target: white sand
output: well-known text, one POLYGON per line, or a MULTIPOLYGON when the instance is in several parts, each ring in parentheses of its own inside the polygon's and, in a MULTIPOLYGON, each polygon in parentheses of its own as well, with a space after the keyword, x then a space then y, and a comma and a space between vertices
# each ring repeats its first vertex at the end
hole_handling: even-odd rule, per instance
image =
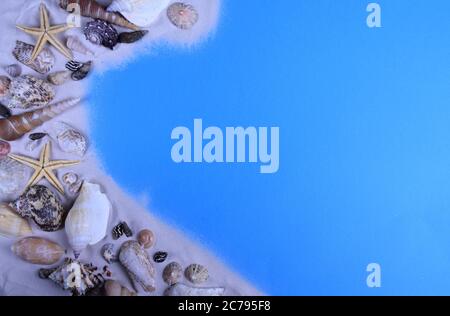
MULTIPOLYGON (((140 229, 149 228, 155 233, 157 240, 156 245, 148 251, 151 255, 158 250, 169 251, 169 257, 164 264, 155 264, 157 289, 152 295, 161 295, 167 287, 162 280, 162 270, 168 262, 177 261, 185 267, 192 263, 200 263, 208 267, 211 277, 205 286, 225 286, 227 295, 259 295, 258 291, 229 269, 218 259, 200 245, 190 240, 180 232, 166 225, 126 194, 103 169, 92 145, 80 165, 66 170, 81 174, 84 179, 100 184, 112 202, 113 208, 109 231, 120 220, 126 220, 136 234, 140 229)), ((188 0, 197 7, 201 17, 199 22, 192 31, 181 31, 172 26, 163 13, 145 40, 133 45, 120 45, 113 51, 92 45, 85 41, 81 29, 74 29, 66 33, 78 36, 89 48, 97 53, 94 63, 97 74, 118 66, 123 66, 139 54, 148 53, 155 42, 166 41, 175 45, 187 45, 186 49, 205 38, 214 30, 219 12, 219 0, 188 0)), ((52 282, 39 279, 36 273, 40 267, 20 260, 9 249, 14 240, 0 237, 0 295, 69 295, 52 282)), ((39 25, 38 12, 39 0, 1 0, 0 5, 0 66, 17 63, 11 53, 17 39, 34 45, 35 39, 15 28, 15 23, 33 26, 39 25)), ((55 120, 69 123, 89 135, 88 117, 90 85, 94 82, 89 79, 79 82, 71 82, 57 88, 56 102, 71 97, 80 97, 84 100, 79 106, 69 111, 55 120)), ((95 263, 100 269, 107 264, 100 255, 100 248, 106 243, 112 241, 110 232, 107 237, 94 247, 90 247, 82 253, 81 261, 95 263)), ((67 15, 57 4, 57 0, 45 0, 52 24, 64 23, 67 15)), ((65 246, 71 254, 64 231, 53 233, 45 233, 34 227, 34 236, 44 236, 65 246)), ((109 266, 115 279, 131 289, 131 282, 121 266, 116 263, 109 266)), ((12 143, 12 152, 37 158, 41 147, 31 153, 25 150, 26 137, 18 141, 12 143)), ((53 159, 75 159, 76 157, 61 152, 54 142, 53 151, 53 159)), ((65 58, 52 48, 58 62, 52 71, 64 70, 65 58)), ((24 73, 44 78, 27 67, 23 66, 24 73)), ((87 61, 89 57, 75 54, 75 60, 87 61)), ((118 249, 126 239, 123 237, 114 243, 118 249)), ((49 123, 35 131, 44 131, 52 124, 49 123)), ((1 196, 0 201, 10 201, 13 197, 1 196)), ((73 200, 65 199, 66 207, 70 207, 73 200)), ((66 169, 57 174, 61 178, 66 169)), ((106 4, 110 1, 99 1, 106 4)))

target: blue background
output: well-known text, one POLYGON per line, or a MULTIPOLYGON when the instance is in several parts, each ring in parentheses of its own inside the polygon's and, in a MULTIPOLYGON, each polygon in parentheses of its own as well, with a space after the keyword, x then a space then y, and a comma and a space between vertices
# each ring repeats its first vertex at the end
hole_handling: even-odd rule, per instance
POLYGON ((369 29, 366 25, 366 7, 369 1, 300 0, 233 0, 224 2, 220 24, 213 38, 192 51, 160 46, 156 56, 143 56, 124 69, 113 71, 100 78, 94 96, 95 126, 94 139, 112 176, 135 194, 149 192, 152 210, 201 240, 235 269, 266 293, 280 295, 309 295, 450 294, 450 66, 449 23, 450 1, 377 1, 382 7, 382 29, 369 29), (174 164, 171 159, 171 130, 179 125, 193 128, 193 118, 202 118, 204 126, 280 126, 280 171, 273 175, 261 175, 256 164, 174 164), (380 263, 382 268, 382 289, 369 289, 366 285, 366 265, 372 262, 380 263))

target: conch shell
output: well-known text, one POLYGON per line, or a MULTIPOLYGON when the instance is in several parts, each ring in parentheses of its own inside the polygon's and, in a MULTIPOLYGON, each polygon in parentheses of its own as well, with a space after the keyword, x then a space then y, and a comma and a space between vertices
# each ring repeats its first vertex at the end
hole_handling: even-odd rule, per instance
POLYGON ((24 219, 14 212, 14 210, 8 205, 4 203, 0 203, 0 235, 8 237, 23 237, 32 234, 32 230, 27 220, 24 219))
POLYGON ((64 249, 58 244, 49 240, 37 237, 28 237, 14 243, 11 248, 12 252, 20 258, 30 263, 42 265, 49 265, 54 264, 60 260, 64 254, 64 249))
POLYGON ((144 27, 150 26, 160 15, 167 7, 172 0, 114 0, 111 4, 107 9, 108 11, 113 12, 118 12, 131 22, 139 26, 144 27))
POLYGON ((74 252, 75 257, 78 258, 82 251, 89 245, 93 245, 99 242, 106 236, 111 206, 107 196, 101 192, 99 185, 87 182, 84 182, 79 195, 68 215, 65 224, 65 229, 68 240, 74 252))
POLYGON ((107 282, 106 280, 104 287, 106 297, 107 296, 119 297, 122 296, 124 297, 129 296, 136 296, 136 293, 123 286, 118 282, 114 280, 108 280, 107 282))
POLYGON ((69 11, 73 9, 73 5, 79 5, 80 11, 79 13, 83 16, 106 21, 116 25, 120 26, 134 30, 139 30, 139 27, 130 22, 123 17, 119 14, 111 12, 106 11, 105 7, 102 6, 93 0, 60 0, 59 4, 62 9, 69 11))
POLYGON ((38 127, 79 103, 80 99, 75 97, 74 99, 70 99, 36 110, 16 115, 0 120, 0 138, 7 141, 17 140, 27 133, 38 127))
POLYGON ((225 293, 225 289, 221 287, 205 288, 200 288, 192 287, 185 285, 181 283, 176 283, 178 284, 173 285, 167 289, 164 293, 165 296, 221 296, 225 293))

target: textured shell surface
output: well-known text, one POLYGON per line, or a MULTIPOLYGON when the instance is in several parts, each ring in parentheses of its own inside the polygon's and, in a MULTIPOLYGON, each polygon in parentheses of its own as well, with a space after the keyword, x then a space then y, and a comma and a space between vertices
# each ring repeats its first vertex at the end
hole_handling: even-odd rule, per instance
POLYGON ((172 0, 114 0, 108 8, 108 11, 117 12, 121 13, 126 19, 135 24, 141 27, 147 27, 154 23, 160 15, 167 7, 172 0))
POLYGON ((96 45, 101 45, 108 48, 112 50, 116 46, 118 42, 119 35, 116 29, 109 23, 105 21, 98 19, 87 23, 84 29, 84 33, 87 40, 96 45))
POLYGON ((56 231, 62 228, 63 220, 66 213, 59 198, 48 188, 42 185, 35 185, 30 187, 16 200, 10 203, 10 205, 20 216, 33 219, 36 224, 43 230, 49 232, 56 231))
POLYGON ((47 105, 55 98, 55 94, 54 90, 50 84, 38 78, 28 75, 24 75, 19 77, 12 80, 8 97, 9 101, 8 106, 11 108, 20 107, 18 108, 26 109, 32 106, 43 106, 47 105))
POLYGON ((28 221, 19 216, 8 204, 4 203, 0 203, 0 235, 13 238, 20 237, 24 237, 32 234, 32 230, 30 225, 29 225, 28 221))
POLYGON ((66 46, 71 50, 85 55, 94 56, 94 53, 85 46, 78 38, 78 37, 73 36, 69 36, 67 37, 66 46))
POLYGON ((27 173, 28 173, 25 166, 8 157, 4 157, 6 158, 0 159, 0 195, 5 196, 19 194, 25 184, 27 173))
POLYGON ((22 73, 22 67, 18 64, 12 64, 5 67, 4 68, 6 73, 10 76, 14 78, 20 76, 22 73))
POLYGON ((76 257, 89 245, 93 245, 98 243, 106 236, 111 206, 106 194, 102 193, 99 185, 87 182, 84 182, 81 189, 80 193, 68 215, 65 224, 65 231, 69 242, 74 252, 76 257))
POLYGON ((11 81, 12 80, 5 76, 0 76, 0 97, 2 98, 8 95, 10 91, 11 81))
POLYGON ((45 74, 51 71, 55 63, 55 57, 51 50, 45 47, 33 62, 31 59, 32 53, 34 49, 34 46, 20 41, 16 41, 16 45, 13 51, 13 54, 16 59, 23 64, 29 67, 37 72, 41 74, 45 74))
POLYGON ((119 256, 119 260, 126 269, 130 278, 133 282, 136 291, 140 287, 146 292, 153 292, 155 289, 155 279, 154 281, 155 270, 151 262, 148 254, 142 248, 137 241, 126 241, 122 246, 120 250, 119 256))
POLYGON ((70 71, 57 71, 59 72, 52 73, 48 75, 47 79, 51 84, 56 85, 61 85, 67 82, 71 79, 72 72, 70 71))
POLYGON ((56 140, 61 150, 67 153, 75 154, 81 157, 84 156, 87 149, 87 141, 85 136, 79 131, 66 123, 62 122, 55 122, 49 130, 49 134, 52 138, 56 140))
POLYGON ((137 239, 140 245, 146 249, 151 248, 155 243, 155 237, 152 231, 147 229, 143 229, 145 230, 141 230, 138 234, 137 239))
POLYGON ((225 293, 225 288, 221 287, 201 288, 191 287, 181 283, 176 283, 178 284, 173 285, 167 289, 164 293, 164 295, 169 296, 221 296, 225 293))
POLYGON ((78 175, 72 172, 67 172, 69 173, 64 174, 62 180, 63 178, 63 183, 69 185, 73 184, 77 182, 79 178, 78 175))
POLYGON ((134 296, 138 295, 136 293, 121 285, 118 281, 112 280, 107 280, 104 287, 105 289, 105 295, 108 296, 118 297, 121 296, 134 296))
POLYGON ((172 285, 178 282, 181 278, 183 274, 183 270, 180 264, 176 262, 172 262, 167 265, 163 271, 163 279, 168 285, 172 285))
POLYGON ((92 66, 92 61, 90 61, 85 63, 77 70, 76 71, 75 70, 71 76, 72 80, 77 81, 83 80, 83 79, 87 77, 91 70, 92 66))
POLYGON ((28 237, 18 241, 12 245, 11 249, 14 254, 25 261, 35 264, 44 265, 49 265, 54 264, 60 260, 64 254, 64 249, 60 245, 56 243, 43 238, 35 237, 28 237))
POLYGON ((107 243, 102 247, 101 252, 102 256, 109 265, 112 261, 113 262, 117 261, 117 258, 116 251, 113 243, 107 243))
POLYGON ((186 268, 185 273, 185 277, 191 282, 195 284, 198 284, 206 282, 209 277, 209 274, 207 269, 203 266, 199 264, 191 264, 186 268))
POLYGON ((199 18, 198 13, 194 6, 181 2, 177 2, 170 5, 167 10, 167 15, 172 24, 179 28, 184 30, 188 30, 192 28, 197 22, 199 18))

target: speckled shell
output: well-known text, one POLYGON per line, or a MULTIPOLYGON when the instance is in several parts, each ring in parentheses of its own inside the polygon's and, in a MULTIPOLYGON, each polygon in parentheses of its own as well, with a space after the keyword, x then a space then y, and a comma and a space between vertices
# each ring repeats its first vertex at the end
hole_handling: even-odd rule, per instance
POLYGON ((67 153, 75 154, 81 157, 84 156, 87 149, 87 141, 85 136, 79 131, 66 123, 62 122, 55 122, 49 130, 49 134, 52 138, 56 140, 61 150, 67 153))
POLYGON ((22 217, 33 219, 38 226, 43 230, 49 232, 56 231, 62 228, 63 220, 65 216, 66 212, 63 207, 61 202, 53 192, 43 185, 35 185, 30 187, 16 200, 10 203, 10 206, 22 217))
POLYGON ((32 230, 27 220, 24 219, 14 212, 14 210, 8 205, 4 203, 0 203, 0 235, 8 237, 24 237, 32 234, 32 230))
POLYGON ((6 158, 0 159, 0 196, 4 197, 6 196, 19 194, 23 188, 25 184, 27 173, 26 167, 23 165, 8 157, 4 157, 6 158))
POLYGON ((49 265, 54 264, 60 260, 64 254, 64 249, 58 244, 49 240, 37 237, 29 237, 22 239, 13 244, 11 248, 12 252, 20 258, 30 263, 42 265, 49 265))
POLYGON ((105 282, 105 287, 104 285, 105 291, 105 296, 111 296, 115 297, 124 296, 134 296, 138 295, 134 292, 123 286, 118 282, 114 280, 109 280, 105 282))
POLYGON ((0 98, 2 98, 8 95, 10 91, 11 81, 12 80, 5 76, 0 76, 0 98))
POLYGON ((155 289, 155 279, 154 281, 155 270, 150 260, 149 256, 136 241, 127 241, 122 245, 119 256, 119 259, 122 265, 124 266, 133 282, 135 288, 137 291, 140 287, 146 292, 153 292, 155 289))
POLYGON ((220 287, 206 288, 201 288, 191 287, 181 283, 178 283, 165 290, 164 294, 166 296, 200 296, 198 297, 205 296, 221 296, 225 293, 225 288, 220 287))
POLYGON ((208 271, 204 266, 197 264, 191 264, 186 268, 185 273, 185 277, 191 282, 195 284, 200 284, 206 282, 209 277, 209 275, 208 271))
POLYGON ((22 73, 22 68, 20 65, 16 64, 11 64, 13 65, 9 65, 5 67, 4 68, 6 73, 10 76, 14 78, 20 76, 22 73))
POLYGON ((9 102, 6 104, 11 108, 19 108, 26 109, 32 106, 44 106, 49 104, 55 97, 55 93, 52 86, 48 83, 42 80, 32 76, 28 75, 24 75, 14 79, 11 82, 8 98, 9 102))
POLYGON ((180 264, 176 262, 171 262, 171 263, 167 265, 163 271, 163 279, 168 285, 172 285, 178 282, 181 278, 183 274, 183 270, 180 264))
POLYGON ((155 238, 153 232, 147 229, 144 229, 138 233, 137 239, 140 245, 146 249, 150 248, 154 245, 155 241, 155 238))
POLYGON ((71 79, 72 72, 70 71, 59 71, 48 75, 47 79, 51 84, 56 85, 61 85, 67 82, 71 79))
POLYGON ((110 23, 100 20, 95 20, 87 23, 84 29, 84 33, 87 40, 96 45, 101 45, 108 48, 112 50, 116 46, 118 42, 119 35, 117 31, 110 23))
POLYGON ((13 52, 14 57, 20 62, 41 74, 45 74, 49 72, 53 67, 55 63, 55 57, 51 50, 45 47, 33 62, 31 59, 32 53, 34 49, 34 46, 20 41, 16 41, 16 46, 13 52))

